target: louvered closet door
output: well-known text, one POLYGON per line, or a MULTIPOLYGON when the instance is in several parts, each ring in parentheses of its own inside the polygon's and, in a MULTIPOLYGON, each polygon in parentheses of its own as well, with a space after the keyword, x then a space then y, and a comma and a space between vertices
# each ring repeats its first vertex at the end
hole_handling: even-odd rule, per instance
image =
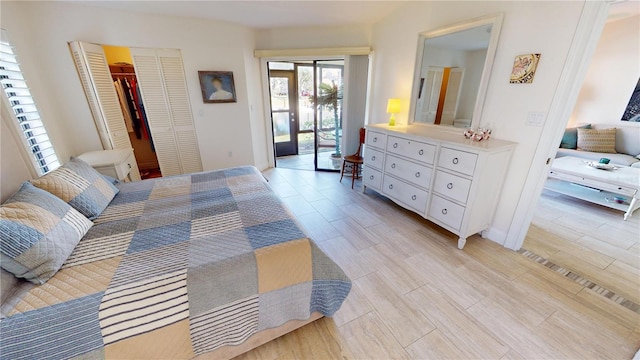
POLYGON ((163 176, 190 173, 202 171, 202 166, 185 79, 180 50, 167 50, 136 48, 130 49, 133 58, 139 84, 154 144, 163 176))
MULTIPOLYGON (((130 140, 110 72, 102 46, 94 44, 79 42, 71 42, 70 47, 88 102, 102 142, 103 148, 108 149, 133 149, 130 140)), ((141 180, 137 163, 130 173, 132 180, 141 180)))

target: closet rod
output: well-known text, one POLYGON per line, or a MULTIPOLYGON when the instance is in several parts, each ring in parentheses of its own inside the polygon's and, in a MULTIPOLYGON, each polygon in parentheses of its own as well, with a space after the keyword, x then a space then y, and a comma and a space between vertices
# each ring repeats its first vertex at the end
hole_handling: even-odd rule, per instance
POLYGON ((133 73, 110 73, 115 76, 122 75, 127 76, 131 75, 135 76, 137 74, 133 73))

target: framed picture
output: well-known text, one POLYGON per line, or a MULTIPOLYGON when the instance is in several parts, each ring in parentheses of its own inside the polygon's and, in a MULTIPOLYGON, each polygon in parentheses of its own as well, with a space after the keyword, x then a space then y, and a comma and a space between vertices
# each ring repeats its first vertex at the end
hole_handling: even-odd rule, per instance
POLYGON ((233 74, 233 72, 225 71, 198 71, 203 99, 203 103, 236 103, 236 95, 233 74))
POLYGON ((525 54, 523 55, 519 55, 515 57, 512 71, 510 79, 510 83, 532 83, 535 73, 541 54, 525 54))

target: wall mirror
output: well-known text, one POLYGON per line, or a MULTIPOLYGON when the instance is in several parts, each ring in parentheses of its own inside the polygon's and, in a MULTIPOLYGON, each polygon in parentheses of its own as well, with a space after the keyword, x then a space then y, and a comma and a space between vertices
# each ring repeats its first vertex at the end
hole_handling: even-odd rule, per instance
POLYGON ((436 125, 450 127, 476 127, 480 125, 480 118, 497 45, 503 16, 499 14, 463 22, 420 34, 419 38, 409 120, 413 124, 436 125))

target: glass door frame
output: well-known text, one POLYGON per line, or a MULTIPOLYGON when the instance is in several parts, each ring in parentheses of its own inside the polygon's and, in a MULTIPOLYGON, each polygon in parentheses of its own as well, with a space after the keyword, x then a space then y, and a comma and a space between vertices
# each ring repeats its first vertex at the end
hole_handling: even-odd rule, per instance
MULTIPOLYGON (((318 90, 319 86, 318 71, 324 68, 341 68, 342 86, 344 86, 345 79, 344 78, 345 72, 344 58, 334 58, 332 59, 313 60, 314 76, 314 104, 317 104, 318 100, 318 90), (343 65, 324 64, 318 67, 318 63, 326 62, 330 62, 332 61, 343 61, 343 65)), ((319 122, 318 115, 322 113, 322 109, 316 106, 314 110, 314 171, 333 172, 340 172, 340 167, 334 168, 336 169, 322 168, 318 167, 319 162, 318 157, 320 147, 318 142, 319 132, 321 130, 322 122, 318 127, 319 122)), ((342 128, 343 106, 344 99, 342 99, 338 116, 340 116, 338 120, 340 129, 342 128)), ((342 149, 342 144, 339 143, 343 140, 341 135, 335 139, 342 149)), ((342 164, 343 159, 341 155, 340 160, 340 164, 342 164)))
POLYGON ((298 113, 297 75, 294 66, 294 70, 268 70, 269 86, 269 103, 271 119, 271 128, 273 132, 274 141, 273 141, 275 157, 291 155, 298 155, 298 132, 299 128, 298 113), (288 100, 288 109, 273 109, 273 105, 272 101, 273 97, 271 93, 271 80, 273 77, 280 78, 287 78, 288 80, 287 92, 288 100), (278 155, 278 144, 283 144, 275 142, 276 134, 274 128, 275 124, 273 114, 276 113, 287 113, 289 134, 290 138, 288 142, 281 146, 285 150, 291 150, 289 151, 281 151, 280 153, 286 152, 286 155, 278 155))

